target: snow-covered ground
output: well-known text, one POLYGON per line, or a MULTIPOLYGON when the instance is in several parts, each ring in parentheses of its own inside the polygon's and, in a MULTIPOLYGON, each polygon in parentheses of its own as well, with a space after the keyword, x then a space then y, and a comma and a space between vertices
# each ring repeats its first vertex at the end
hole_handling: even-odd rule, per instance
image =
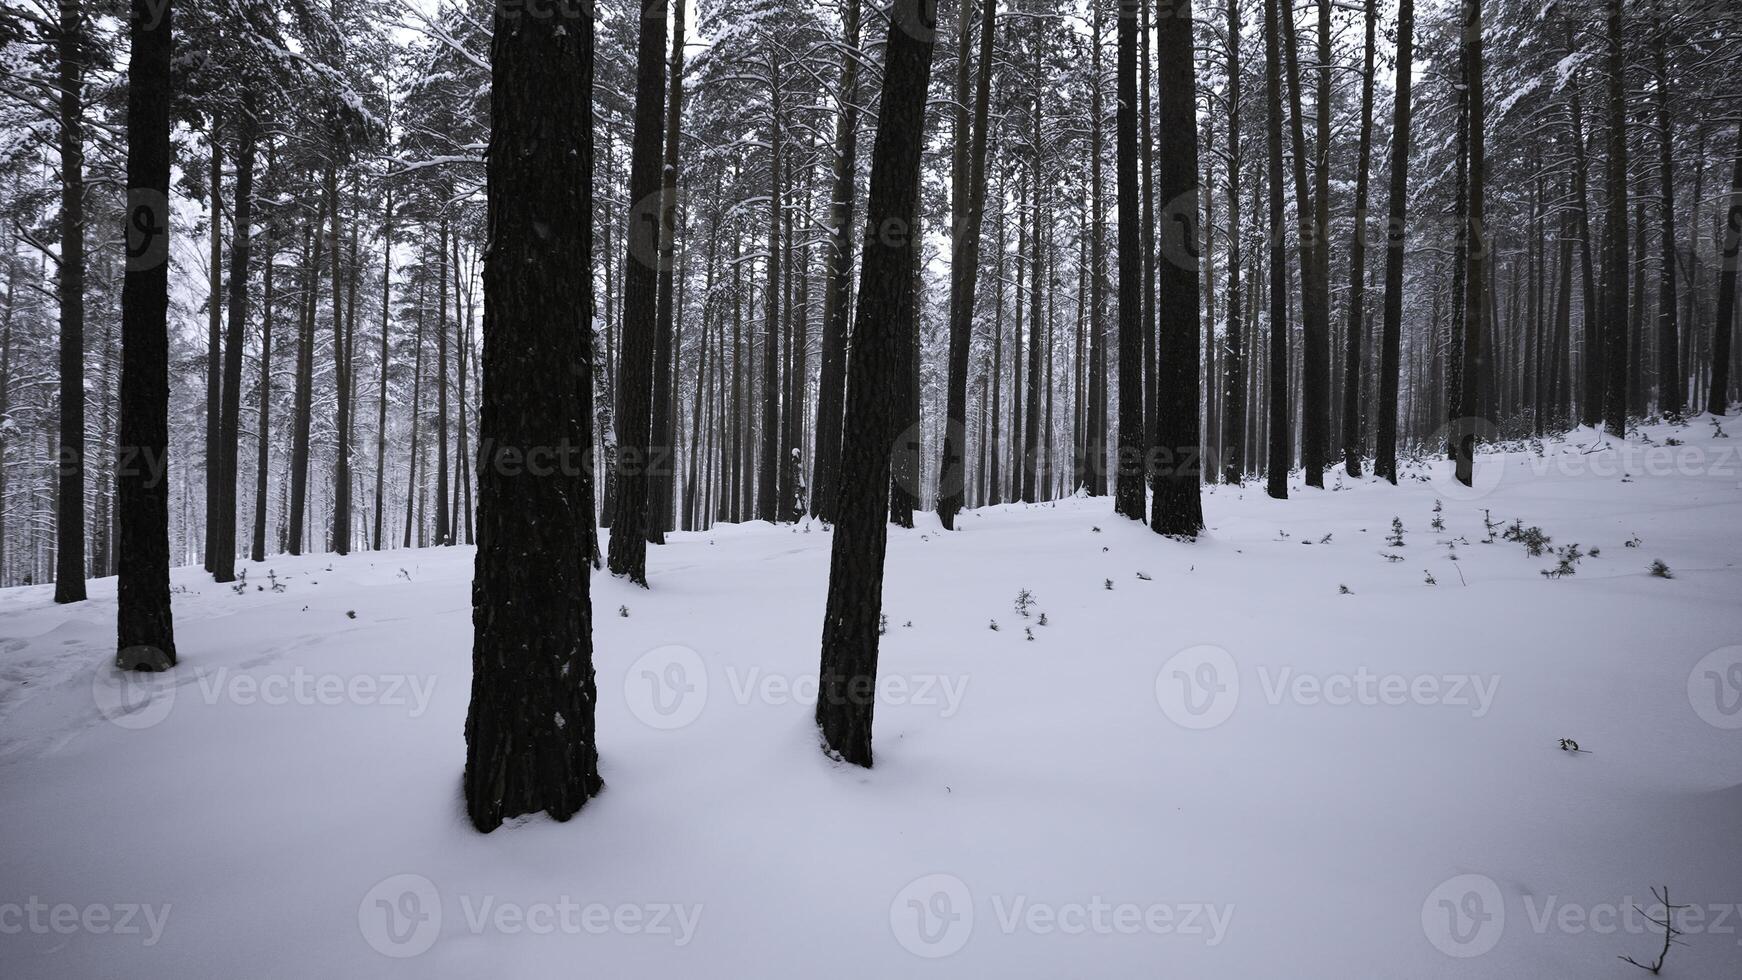
POLYGON ((469 548, 281 559, 251 566, 240 593, 185 568, 174 572, 179 667, 165 678, 119 678, 112 672, 114 580, 92 582, 90 602, 57 608, 47 586, 0 594, 0 977, 1026 976, 1631 978, 1660 945, 1649 888, 1668 884, 1686 944, 1670 951, 1666 976, 1736 977, 1742 965, 1742 441, 1717 439, 1707 418, 1606 448, 1591 433, 1481 461, 1477 495, 1416 471, 1398 488, 1359 480, 1273 502, 1255 485, 1206 493, 1207 535, 1182 545, 1112 515, 1106 499, 995 507, 965 515, 960 533, 892 530, 873 771, 832 764, 818 749, 811 711, 830 534, 821 527, 722 526, 650 551, 651 592, 596 575, 593 594, 604 793, 567 824, 528 818, 483 837, 467 825, 458 795, 469 684, 469 548), (1545 578, 1558 559, 1488 535, 1482 510, 1588 552, 1569 577, 1545 578))

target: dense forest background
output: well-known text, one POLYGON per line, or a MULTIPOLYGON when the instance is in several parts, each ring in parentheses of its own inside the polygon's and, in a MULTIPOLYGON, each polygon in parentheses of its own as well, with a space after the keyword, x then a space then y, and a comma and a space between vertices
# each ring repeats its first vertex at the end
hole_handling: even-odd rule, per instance
MULTIPOLYGON (((1473 31, 1464 2, 1303 2, 1293 9, 1245 0, 1193 5, 1191 74, 1145 3, 960 0, 939 10, 921 169, 913 354, 888 395, 901 418, 891 515, 1112 490, 1126 405, 1149 428, 1185 382, 1169 373, 1170 268, 1198 268, 1196 406, 1206 482, 1369 464, 1392 418, 1398 455, 1442 453, 1463 431, 1493 441, 1728 406, 1737 396, 1734 283, 1742 209, 1742 9, 1725 0, 1634 0, 1613 4, 1485 0, 1473 31), (1183 76, 1196 105, 1195 187, 1172 192, 1187 138, 1159 120, 1183 76), (1401 279, 1387 285, 1387 189, 1404 192, 1401 279), (1411 20, 1411 98, 1397 104, 1400 21, 1411 20), (1396 372, 1384 370, 1386 306, 1397 302, 1396 372), (1128 89, 1142 107, 1124 140, 1117 106, 1128 89), (1136 28, 1135 62, 1119 60, 1120 19, 1136 28), (1284 172, 1282 222, 1270 194, 1284 172), (945 465, 954 437, 965 467, 945 465), (1121 336, 1142 352, 1121 362, 1121 336)), ((237 558, 472 542, 493 6, 369 0, 192 0, 176 8, 170 311, 170 559, 233 577, 237 558)), ((712 0, 672 9, 663 157, 675 208, 629 193, 639 7, 604 0, 596 10, 594 241, 593 292, 595 489, 604 523, 611 520, 627 262, 643 261, 665 272, 653 345, 649 530, 704 528, 717 521, 832 519, 857 248, 883 64, 884 10, 857 0, 712 0)), ((54 581, 59 567, 113 574, 126 144, 126 11, 113 2, 27 0, 0 13, 0 585, 54 581)))

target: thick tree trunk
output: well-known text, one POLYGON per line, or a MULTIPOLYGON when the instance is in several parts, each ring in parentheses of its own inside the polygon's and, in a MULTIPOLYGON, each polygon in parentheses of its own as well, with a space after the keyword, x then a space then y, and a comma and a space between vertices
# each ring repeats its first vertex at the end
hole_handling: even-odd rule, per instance
POLYGON ((173 0, 132 0, 129 33, 127 160, 128 214, 125 226, 127 260, 122 292, 122 361, 117 459, 118 538, 117 666, 123 669, 162 669, 177 663, 171 609, 167 461, 168 435, 168 293, 171 73, 173 0))
POLYGON ((59 349, 59 442, 56 468, 58 479, 55 507, 56 563, 54 602, 63 604, 86 599, 85 524, 85 489, 84 288, 85 269, 84 224, 83 88, 84 28, 80 0, 59 0, 58 69, 60 124, 59 143, 61 190, 61 251, 58 282, 60 326, 59 349))
POLYGON ((909 357, 915 241, 908 240, 916 225, 925 110, 936 16, 932 0, 900 0, 891 12, 867 209, 868 227, 904 232, 866 237, 861 275, 861 297, 854 325, 843 436, 837 522, 832 541, 829 588, 822 637, 816 717, 827 752, 866 768, 872 765, 871 740, 887 526, 885 512, 895 413, 886 391, 909 357))
POLYGON ((1155 533, 1192 539, 1204 527, 1201 504, 1200 331, 1198 137, 1191 0, 1157 0, 1158 125, 1171 136, 1155 167, 1158 196, 1164 201, 1159 215, 1162 244, 1158 271, 1158 415, 1156 423, 1157 458, 1152 473, 1152 527, 1155 533))
POLYGON ((627 251, 617 417, 618 449, 615 509, 607 561, 610 572, 646 587, 646 535, 650 520, 649 452, 651 434, 653 347, 657 325, 657 224, 635 218, 661 195, 660 158, 661 115, 664 107, 666 8, 661 4, 647 8, 641 19, 637 53, 637 79, 629 197, 633 203, 626 237, 627 251))
POLYGON ((779 347, 781 296, 782 158, 782 108, 780 66, 778 59, 770 53, 771 112, 770 122, 769 227, 763 357, 763 383, 761 413, 761 447, 756 486, 757 518, 772 523, 778 522, 778 481, 780 444, 779 419, 779 347))
POLYGON ((474 629, 472 697, 465 728, 467 750, 463 792, 473 826, 487 833, 514 816, 540 811, 565 821, 602 788, 597 762, 588 556, 577 547, 581 508, 592 492, 584 467, 531 465, 537 453, 575 447, 592 411, 574 382, 573 363, 587 355, 591 301, 589 277, 574 272, 591 268, 590 221, 581 186, 592 180, 591 131, 581 122, 591 103, 593 29, 590 17, 510 19, 499 10, 492 42, 491 139, 486 159, 491 248, 484 262, 485 306, 481 440, 489 448, 480 460, 479 543, 473 589, 474 629), (577 179, 553 182, 549 175, 566 172, 577 179))
POLYGON ((1278 6, 1291 0, 1265 0, 1266 90, 1268 105, 1267 158, 1269 266, 1269 313, 1270 323, 1268 381, 1268 411, 1267 494, 1274 499, 1287 499, 1291 456, 1287 388, 1288 362, 1288 291, 1289 277, 1284 229, 1284 178, 1282 138, 1283 93, 1282 89, 1278 6))
POLYGON ((1411 102, 1414 38, 1414 0, 1399 0, 1390 179, 1387 231, 1386 284, 1380 356, 1375 468, 1378 476, 1397 484, 1397 435, 1399 370, 1405 252, 1408 212, 1408 167, 1410 158, 1412 111, 1411 102))

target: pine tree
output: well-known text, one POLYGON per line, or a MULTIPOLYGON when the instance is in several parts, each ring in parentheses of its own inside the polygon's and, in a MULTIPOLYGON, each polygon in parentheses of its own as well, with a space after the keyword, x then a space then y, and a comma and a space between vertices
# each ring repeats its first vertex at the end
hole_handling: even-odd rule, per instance
POLYGON ((1267 158, 1269 266, 1269 312, 1270 324, 1268 382, 1268 421, 1267 494, 1274 499, 1287 499, 1291 455, 1287 390, 1288 364, 1288 286, 1289 278, 1284 227, 1282 128, 1284 97, 1282 90, 1278 5, 1291 0, 1265 0, 1266 92, 1268 105, 1267 158))
POLYGON ((171 74, 173 0, 131 0, 128 78, 126 269, 122 292, 122 361, 116 479, 118 515, 117 568, 117 666, 122 669, 164 670, 176 663, 169 574, 168 449, 168 292, 171 74))
POLYGON ((486 181, 492 247, 484 266, 485 310, 480 436, 490 448, 479 469, 479 542, 474 585, 473 687, 466 725, 465 800, 473 826, 487 833, 511 817, 541 811, 565 821, 602 788, 597 761, 588 558, 576 544, 592 495, 585 467, 530 465, 534 452, 573 450, 592 411, 573 380, 573 364, 588 355, 591 288, 574 270, 591 268, 591 226, 583 187, 593 179, 593 149, 588 115, 593 85, 593 28, 590 16, 519 17, 498 6, 492 43, 491 134, 486 181))
POLYGON ((1142 306, 1143 287, 1139 211, 1137 116, 1140 110, 1137 95, 1137 60, 1138 0, 1121 0, 1117 37, 1117 122, 1118 288, 1119 317, 1118 363, 1120 395, 1114 501, 1115 512, 1134 520, 1144 520, 1146 503, 1143 482, 1145 474, 1144 373, 1142 306))
POLYGON ((884 231, 866 237, 861 272, 861 297, 854 323, 844 423, 837 522, 831 545, 830 578, 822 638, 816 718, 827 750, 848 762, 869 768, 872 763, 871 737, 887 526, 885 512, 895 414, 886 391, 906 361, 913 300, 913 231, 917 226, 917 192, 936 13, 933 0, 898 0, 891 11, 867 208, 867 227, 884 231))
POLYGON ((1159 457, 1152 474, 1152 528, 1156 533, 1192 539, 1204 526, 1201 506, 1200 339, 1198 137, 1191 0, 1157 0, 1158 125, 1169 137, 1155 167, 1156 190, 1164 203, 1159 217, 1163 242, 1158 270, 1159 364, 1156 434, 1159 457))
POLYGON ((58 288, 60 320, 59 359, 60 416, 55 507, 56 565, 54 601, 62 604, 86 599, 85 500, 85 383, 84 378, 85 260, 83 60, 86 56, 84 15, 79 0, 59 0, 58 44, 59 138, 61 181, 61 249, 58 288))
POLYGON ((1384 311, 1380 354, 1375 473, 1395 485, 1397 481, 1397 427, 1404 269, 1408 206, 1408 171, 1411 143, 1413 55, 1414 43, 1414 0, 1399 0, 1388 213, 1384 311))

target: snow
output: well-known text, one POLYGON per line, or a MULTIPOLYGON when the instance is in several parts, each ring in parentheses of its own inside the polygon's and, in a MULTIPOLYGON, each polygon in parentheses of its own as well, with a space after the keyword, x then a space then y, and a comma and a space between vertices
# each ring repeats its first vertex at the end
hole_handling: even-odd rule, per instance
POLYGON ((1273 502, 1256 485, 1207 491, 1208 533, 1194 545, 1161 539, 1094 498, 970 511, 957 532, 891 529, 873 770, 833 764, 820 753, 810 715, 831 535, 821 527, 720 526, 650 550, 651 592, 595 575, 593 596, 603 792, 567 824, 527 817, 485 837, 469 829, 458 795, 470 669, 470 548, 271 559, 238 594, 190 568, 173 572, 180 667, 125 691, 107 664, 113 652, 114 579, 93 581, 90 602, 56 607, 46 586, 0 592, 0 976, 809 976, 1640 977, 1619 955, 1656 956, 1649 887, 1668 884, 1687 943, 1670 951, 1666 976, 1731 976, 1742 959, 1742 647, 1742 470, 1734 446, 1703 419, 1618 445, 1581 430, 1565 441, 1480 459, 1476 492, 1447 484, 1444 463, 1412 471, 1398 488, 1358 479, 1273 502), (1483 508, 1596 554, 1558 580, 1514 541, 1486 542, 1483 508), (1403 548, 1385 544, 1394 515, 1406 526, 1403 548), (1023 588, 1036 600, 1027 619, 1013 605, 1023 588), (1651 559, 1665 560, 1675 578, 1649 577, 1651 559))

